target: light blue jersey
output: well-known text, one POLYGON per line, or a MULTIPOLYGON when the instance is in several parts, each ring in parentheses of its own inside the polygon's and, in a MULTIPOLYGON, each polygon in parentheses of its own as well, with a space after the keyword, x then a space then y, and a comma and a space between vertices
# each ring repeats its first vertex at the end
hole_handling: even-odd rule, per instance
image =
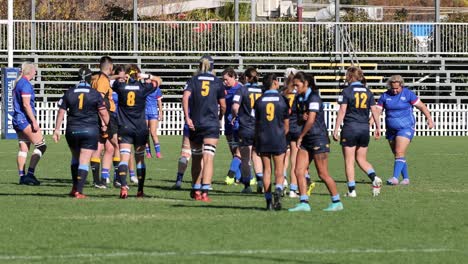
POLYGON ((36 116, 35 103, 35 96, 32 84, 25 78, 23 77, 18 80, 13 91, 13 102, 14 110, 13 119, 13 123, 18 122, 26 122, 30 123, 31 121, 27 116, 23 104, 23 97, 29 97, 30 101, 30 105, 34 116, 36 116))

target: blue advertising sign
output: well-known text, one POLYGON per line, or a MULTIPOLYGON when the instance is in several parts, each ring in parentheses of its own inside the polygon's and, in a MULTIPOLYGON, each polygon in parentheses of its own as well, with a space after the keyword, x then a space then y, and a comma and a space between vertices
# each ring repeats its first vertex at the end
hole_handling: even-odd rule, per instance
POLYGON ((13 128, 12 119, 14 113, 13 98, 13 90, 20 71, 18 68, 2 68, 2 120, 2 129, 1 133, 3 139, 17 139, 17 134, 13 128))

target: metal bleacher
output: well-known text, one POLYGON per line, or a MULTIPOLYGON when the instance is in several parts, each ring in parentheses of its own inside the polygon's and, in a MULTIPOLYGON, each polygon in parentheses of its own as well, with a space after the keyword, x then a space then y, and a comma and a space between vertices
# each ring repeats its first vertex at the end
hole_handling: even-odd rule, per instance
MULTIPOLYGON (((354 58, 364 71, 368 87, 377 93, 385 91, 386 78, 397 73, 403 76, 408 86, 427 102, 468 103, 468 23, 428 23, 440 37, 428 36, 423 43, 408 32, 413 23, 340 23, 250 22, 206 22, 211 25, 202 32, 192 30, 201 22, 177 21, 36 21, 20 20, 14 22, 15 32, 14 65, 18 66, 24 61, 33 61, 39 65, 38 76, 34 82, 38 97, 44 101, 55 101, 64 90, 76 83, 74 76, 78 68, 85 65, 97 72, 99 58, 103 55, 111 55, 116 65, 134 63, 139 64, 143 71, 161 75, 164 81, 163 88, 165 98, 176 101, 180 99, 183 85, 196 69, 199 56, 208 53, 214 57, 217 74, 227 67, 233 67, 240 72, 249 66, 256 67, 261 74, 276 73, 281 77, 287 67, 293 67, 313 74, 325 100, 334 100, 338 93, 346 68, 354 64, 354 58), (352 56, 339 45, 333 46, 336 28, 345 28, 354 49, 352 56), (395 38, 399 39, 398 45, 393 44, 395 38), (138 34, 133 34, 133 30, 138 30, 138 34), (148 39, 147 35, 155 36, 148 39), (435 39, 441 40, 435 44, 435 39)), ((7 65, 6 26, 0 22, 0 68, 7 65)))

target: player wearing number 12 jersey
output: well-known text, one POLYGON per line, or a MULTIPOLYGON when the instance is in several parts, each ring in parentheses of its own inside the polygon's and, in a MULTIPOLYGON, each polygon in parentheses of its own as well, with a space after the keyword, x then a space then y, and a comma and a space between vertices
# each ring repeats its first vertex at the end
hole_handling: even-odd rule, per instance
POLYGON ((356 198, 354 162, 356 161, 361 169, 368 175, 373 185, 373 196, 379 195, 382 183, 381 179, 377 177, 372 165, 367 160, 367 153, 370 136, 369 131, 369 113, 371 109, 376 122, 376 131, 375 136, 377 140, 380 136, 380 120, 377 119, 378 111, 372 92, 363 85, 364 78, 362 70, 356 67, 349 67, 345 76, 349 86, 343 90, 341 96, 337 99, 340 106, 333 135, 335 141, 339 140, 338 135, 338 131, 342 122, 345 121, 342 129, 340 142, 342 146, 345 163, 345 170, 347 178, 348 191, 347 196, 356 198))
POLYGON ((132 64, 126 67, 126 74, 128 78, 127 82, 114 82, 113 89, 118 95, 119 100, 118 105, 119 127, 118 132, 120 153, 121 157, 118 169, 118 177, 120 177, 121 187, 120 198, 124 199, 127 198, 127 191, 128 189, 126 179, 132 144, 134 147, 138 181, 138 188, 137 197, 144 197, 143 189, 146 173, 146 169, 144 161, 145 147, 148 136, 148 132, 145 115, 146 97, 156 90, 161 83, 161 78, 149 75, 144 79, 151 79, 152 83, 146 83, 141 81, 140 69, 136 65, 132 64))

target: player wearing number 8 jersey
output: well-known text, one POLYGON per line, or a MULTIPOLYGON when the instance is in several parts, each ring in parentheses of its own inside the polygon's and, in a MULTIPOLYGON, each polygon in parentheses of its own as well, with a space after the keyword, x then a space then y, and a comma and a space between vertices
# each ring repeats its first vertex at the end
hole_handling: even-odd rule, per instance
POLYGON ((219 137, 220 125, 219 120, 221 120, 226 110, 225 91, 222 81, 213 74, 213 59, 209 56, 203 56, 200 60, 198 74, 191 78, 187 83, 184 90, 183 99, 183 107, 186 123, 191 131, 189 136, 193 159, 192 164, 192 188, 191 195, 194 199, 206 202, 212 201, 208 196, 208 192, 211 187, 211 182, 213 174, 213 168, 214 156, 216 152, 216 147, 219 137))
MULTIPOLYGON (((373 185, 373 195, 376 196, 380 193, 380 189, 382 182, 380 178, 376 176, 375 171, 372 166, 367 160, 367 153, 370 136, 369 133, 369 113, 371 109, 374 117, 377 117, 378 111, 372 92, 363 85, 364 78, 362 70, 356 67, 349 67, 346 73, 346 80, 349 86, 344 89, 338 99, 340 105, 333 135, 335 141, 339 141, 338 132, 343 120, 344 124, 341 133, 341 137, 340 142, 342 146, 345 163, 345 170, 347 178, 348 192, 347 197, 356 197, 354 163, 357 162, 359 166, 369 177, 373 185)), ((380 122, 377 118, 375 136, 377 140, 380 136, 380 122)))
POLYGON ((118 131, 120 153, 121 157, 118 169, 118 177, 120 177, 121 187, 120 198, 124 199, 127 198, 127 184, 126 179, 128 168, 128 163, 130 159, 131 147, 134 146, 138 181, 138 188, 137 197, 144 197, 143 189, 146 173, 146 169, 144 161, 145 147, 148 136, 148 132, 145 115, 146 97, 156 90, 161 83, 161 78, 149 75, 144 77, 152 80, 151 84, 140 81, 140 69, 135 65, 131 64, 126 67, 127 82, 114 82, 113 89, 118 95, 119 100, 118 105, 119 126, 118 131))

